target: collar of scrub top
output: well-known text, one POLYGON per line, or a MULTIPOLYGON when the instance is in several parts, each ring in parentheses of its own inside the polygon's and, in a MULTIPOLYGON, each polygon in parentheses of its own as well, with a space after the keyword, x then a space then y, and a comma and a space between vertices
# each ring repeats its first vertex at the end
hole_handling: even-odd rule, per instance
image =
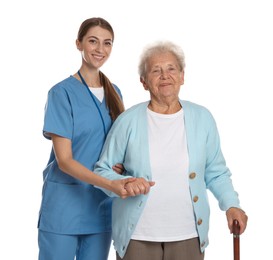
POLYGON ((82 82, 86 87, 90 96, 94 103, 99 113, 101 120, 103 124, 103 128, 105 136, 106 136, 106 128, 104 120, 100 109, 97 103, 93 94, 89 88, 87 84, 81 74, 79 70, 78 73, 78 74, 81 79, 82 82))

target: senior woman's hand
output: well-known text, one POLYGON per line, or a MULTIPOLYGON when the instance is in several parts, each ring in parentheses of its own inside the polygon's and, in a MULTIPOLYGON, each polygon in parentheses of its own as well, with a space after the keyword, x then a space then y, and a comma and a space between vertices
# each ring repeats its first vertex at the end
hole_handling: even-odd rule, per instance
POLYGON ((122 175, 125 169, 124 168, 123 164, 115 164, 112 168, 116 173, 122 175))
POLYGON ((127 192, 129 196, 136 196, 142 194, 146 194, 150 191, 150 187, 154 186, 155 184, 156 183, 152 181, 148 181, 143 178, 137 178, 132 182, 130 182, 126 183, 124 187, 127 192))
POLYGON ((126 197, 133 196, 126 190, 125 186, 132 182, 133 182, 137 179, 133 177, 128 178, 115 180, 107 180, 107 186, 103 187, 113 192, 123 199, 128 198, 126 197))
POLYGON ((245 212, 241 209, 240 208, 230 207, 226 212, 227 222, 228 220, 228 226, 230 230, 230 233, 232 233, 233 227, 233 222, 235 219, 239 222, 240 230, 240 236, 245 230, 247 225, 248 217, 245 212))

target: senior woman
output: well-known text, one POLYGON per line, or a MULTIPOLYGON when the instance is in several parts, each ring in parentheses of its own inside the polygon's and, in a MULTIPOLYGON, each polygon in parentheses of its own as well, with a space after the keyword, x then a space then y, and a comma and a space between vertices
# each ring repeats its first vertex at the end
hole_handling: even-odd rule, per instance
MULTIPOLYGON (((112 223, 114 246, 117 252, 117 259, 132 260, 189 260, 199 260, 204 259, 204 252, 209 243, 208 237, 210 212, 207 194, 207 189, 211 191, 219 202, 220 209, 226 212, 228 226, 231 231, 233 220, 237 219, 240 225, 240 234, 244 233, 247 223, 247 215, 240 207, 238 195, 233 186, 230 172, 226 165, 220 146, 219 136, 214 118, 205 107, 179 99, 180 86, 184 84, 184 53, 180 47, 170 42, 159 42, 147 47, 144 51, 140 60, 139 69, 141 83, 150 94, 150 101, 138 104, 123 112, 115 122, 109 133, 100 159, 96 165, 95 172, 110 179, 125 178, 131 176, 143 178, 127 185, 126 189, 132 194, 137 195, 126 199, 116 198, 113 203, 112 223), (116 174, 110 167, 121 161, 127 172, 122 176, 116 174)), ((110 197, 116 195, 105 190, 110 197)))

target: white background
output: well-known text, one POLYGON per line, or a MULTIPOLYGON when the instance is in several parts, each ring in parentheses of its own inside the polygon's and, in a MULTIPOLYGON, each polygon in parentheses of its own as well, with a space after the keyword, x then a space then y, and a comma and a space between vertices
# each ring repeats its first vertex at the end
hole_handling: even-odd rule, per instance
MULTIPOLYGON (((42 137, 43 113, 47 92, 51 86, 77 71, 81 63, 81 57, 75 46, 75 41, 78 29, 82 21, 93 16, 102 16, 111 23, 115 31, 115 40, 112 55, 102 69, 122 91, 126 107, 148 99, 148 94, 143 89, 138 79, 137 68, 139 55, 145 45, 156 40, 164 39, 171 40, 181 45, 185 52, 186 60, 185 84, 181 90, 180 97, 206 106, 213 114, 217 122, 221 138, 222 147, 227 163, 233 174, 234 186, 239 193, 242 206, 249 216, 248 228, 241 238, 241 259, 271 259, 272 230, 271 216, 272 206, 272 121, 273 53, 272 27, 273 19, 270 0, 199 0, 164 0, 128 1, 123 0, 93 1, 13 0, 1 2, 0 11, 1 43, 0 54, 1 76, 0 112, 1 120, 1 174, 0 191, 1 219, 0 223, 1 253, 5 259, 37 259, 37 223, 42 184, 42 171, 48 160, 51 143, 42 137)), ((216 200, 209 194, 211 206, 210 244, 206 251, 206 260, 225 260, 232 259, 232 238, 227 228, 225 213, 219 210, 216 200)), ((112 247, 109 259, 115 259, 112 247)))

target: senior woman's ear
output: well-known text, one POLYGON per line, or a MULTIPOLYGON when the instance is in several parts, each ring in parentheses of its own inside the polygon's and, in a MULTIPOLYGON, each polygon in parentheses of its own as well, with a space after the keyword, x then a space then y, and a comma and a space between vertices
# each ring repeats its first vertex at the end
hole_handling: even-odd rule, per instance
POLYGON ((140 77, 140 82, 142 83, 145 90, 148 90, 148 87, 145 81, 144 77, 140 77))

